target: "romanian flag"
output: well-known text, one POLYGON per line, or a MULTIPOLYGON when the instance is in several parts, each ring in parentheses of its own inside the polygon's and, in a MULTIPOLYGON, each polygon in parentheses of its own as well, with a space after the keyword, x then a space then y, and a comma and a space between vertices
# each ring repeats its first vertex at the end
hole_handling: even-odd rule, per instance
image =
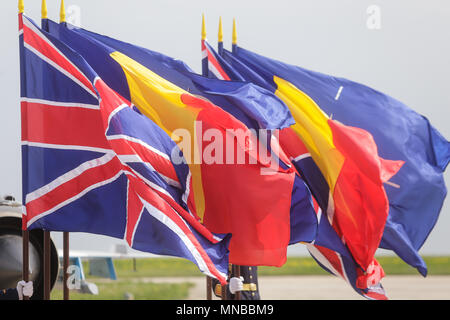
POLYGON ((450 142, 441 135, 426 118, 399 101, 374 89, 347 79, 332 76, 290 65, 257 54, 239 47, 233 53, 224 50, 224 59, 249 80, 284 95, 288 92, 295 92, 302 96, 306 96, 330 117, 347 125, 363 129, 370 133, 377 145, 379 154, 384 158, 404 161, 404 165, 391 181, 384 185, 389 202, 389 214, 379 248, 392 250, 401 258, 425 276, 427 272, 426 264, 418 252, 425 242, 436 223, 447 193, 443 175, 450 159, 450 142))
MULTIPOLYGON (((189 210, 210 230, 217 233, 233 233, 230 245, 230 263, 244 265, 268 265, 281 266, 286 261, 286 252, 290 239, 289 229, 291 196, 295 177, 295 169, 271 165, 263 160, 258 152, 260 141, 252 134, 247 126, 225 111, 204 98, 191 93, 192 83, 178 71, 177 68, 188 69, 183 63, 158 53, 84 30, 68 28, 49 21, 49 31, 81 55, 106 83, 126 100, 135 105, 141 113, 150 118, 174 140, 184 153, 172 155, 186 161, 192 174, 189 186, 190 193, 186 195, 189 210), (232 155, 226 154, 218 155, 213 153, 213 136, 225 138, 224 143, 231 143, 232 155), (214 161, 210 162, 202 158, 206 154, 214 154, 214 161)), ((315 234, 316 222, 312 227, 310 242, 315 234)))
MULTIPOLYGON (((266 144, 268 150, 274 158, 276 163, 285 169, 294 167, 291 161, 279 144, 279 134, 295 123, 288 109, 280 99, 267 90, 248 82, 232 81, 224 81, 217 79, 206 78, 192 73, 183 73, 189 78, 202 96, 213 102, 242 122, 257 134, 258 138, 266 144)), ((290 211, 290 239, 289 244, 300 242, 310 243, 316 238, 317 230, 317 219, 310 190, 301 177, 296 173, 292 193, 290 211)))
MULTIPOLYGON (((291 127, 281 129, 279 138, 283 145, 283 151, 289 155, 291 165, 295 166, 300 174, 310 187, 315 199, 315 208, 319 225, 316 237, 312 243, 306 243, 309 252, 321 267, 330 273, 345 280, 359 294, 369 299, 387 299, 380 281, 384 274, 382 269, 375 259, 367 269, 363 270, 355 261, 352 255, 343 241, 332 227, 328 219, 322 215, 322 208, 328 208, 329 187, 320 170, 312 159, 310 154, 302 141, 291 127)), ((211 61, 219 71, 209 75, 219 78, 219 74, 226 74, 233 80, 243 79, 239 72, 222 59, 208 44, 205 39, 204 46, 208 49, 204 56, 204 60, 211 61)), ((262 78, 235 58, 232 63, 239 66, 239 70, 253 81, 257 83, 264 83, 262 78)), ((291 235, 296 233, 291 230, 291 235)))
MULTIPOLYGON (((224 60, 215 51, 204 38, 202 44, 202 65, 203 71, 209 78, 199 76, 192 73, 186 74, 192 81, 195 86, 201 90, 203 96, 219 105, 226 111, 253 129, 264 129, 266 134, 258 138, 268 140, 267 146, 279 161, 279 166, 295 168, 293 164, 279 144, 279 133, 289 129, 295 122, 285 104, 270 91, 247 81, 224 60), (246 92, 245 99, 238 98, 240 92, 246 92), (262 102, 261 97, 266 98, 262 102)), ((310 190, 301 176, 297 174, 294 181, 294 186, 291 200, 290 219, 290 244, 294 244, 299 242, 310 243, 317 237, 317 219, 310 190)), ((219 41, 219 52, 221 43, 219 41)))
MULTIPOLYGON (((356 262, 365 270, 373 265, 374 255, 380 243, 389 211, 389 204, 383 184, 396 174, 402 165, 403 161, 388 161, 378 156, 378 148, 369 132, 356 127, 349 127, 329 117, 311 97, 297 87, 285 73, 281 77, 280 72, 285 71, 286 67, 275 63, 267 63, 268 59, 260 56, 241 57, 245 52, 238 46, 236 56, 224 50, 225 57, 246 79, 274 92, 289 108, 297 124, 287 129, 288 133, 280 136, 280 144, 284 150, 294 150, 287 145, 303 143, 320 171, 326 183, 327 190, 322 189, 318 199, 327 199, 326 206, 322 207, 331 225, 349 249, 356 262)), ((294 159, 299 155, 291 152, 290 157, 294 159)))

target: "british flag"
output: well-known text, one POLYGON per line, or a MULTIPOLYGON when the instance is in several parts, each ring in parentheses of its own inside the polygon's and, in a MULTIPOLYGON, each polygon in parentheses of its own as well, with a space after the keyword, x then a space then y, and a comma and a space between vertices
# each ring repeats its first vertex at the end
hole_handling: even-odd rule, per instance
POLYGON ((221 80, 233 80, 246 81, 239 73, 235 72, 231 66, 214 50, 206 40, 202 40, 201 48, 202 52, 202 65, 204 76, 221 80))
POLYGON ((167 134, 149 119, 136 112, 131 104, 105 84, 77 53, 35 25, 31 19, 19 14, 19 31, 21 62, 21 96, 23 195, 23 228, 33 229, 38 228, 51 231, 88 232, 125 239, 132 248, 152 253, 182 257, 193 261, 202 272, 225 284, 228 264, 228 244, 231 236, 210 233, 199 221, 192 206, 190 190, 191 176, 187 164, 174 164, 170 157, 172 151, 181 152, 167 134))

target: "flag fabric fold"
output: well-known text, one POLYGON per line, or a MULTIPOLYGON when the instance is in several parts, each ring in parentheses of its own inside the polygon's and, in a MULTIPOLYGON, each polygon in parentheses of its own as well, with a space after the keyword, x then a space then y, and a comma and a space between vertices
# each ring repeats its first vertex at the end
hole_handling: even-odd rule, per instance
MULTIPOLYGON (((320 252, 321 261, 328 259, 328 264, 335 264, 335 268, 342 270, 346 269, 345 272, 330 272, 348 281, 357 292, 368 298, 385 299, 384 291, 379 283, 384 273, 375 259, 371 259, 368 267, 376 276, 371 278, 370 288, 367 281, 368 273, 356 263, 353 257, 346 248, 341 239, 336 233, 340 229, 327 230, 320 226, 315 242, 307 245, 310 252, 315 259, 320 252), (318 240, 328 244, 328 248, 315 245, 318 240), (337 241, 341 244, 340 251, 336 251, 337 247, 332 241, 337 241), (333 259, 338 255, 340 259, 333 259)), ((323 208, 329 208, 328 203, 331 198, 331 214, 334 214, 334 203, 333 198, 329 196, 330 187, 316 163, 310 160, 312 156, 292 127, 281 130, 280 135, 281 148, 286 152, 301 174, 309 184, 313 193, 323 208)), ((372 162, 365 167, 375 173, 371 178, 378 184, 388 176, 395 173, 401 166, 401 162, 388 162, 381 158, 371 157, 370 153, 359 154, 372 162)), ((338 128, 338 133, 342 132, 340 141, 347 145, 347 150, 351 150, 354 143, 358 146, 360 138, 365 139, 376 155, 376 147, 364 131, 353 128, 338 128)), ((243 75, 247 77, 247 81, 253 81, 257 84, 264 86, 264 81, 262 77, 254 72, 236 59, 232 61, 240 67, 239 72, 235 69, 233 74, 239 74, 240 70, 243 75)), ((317 126, 317 118, 320 118, 320 114, 314 106, 310 107, 309 112, 318 114, 315 119, 311 116, 308 120, 317 126)), ((358 190, 358 186, 348 186, 349 191, 358 190)), ((351 181, 351 175, 347 173, 345 178, 351 181)), ((382 229, 383 218, 377 228, 382 229)), ((358 200, 358 193, 351 195, 358 200)), ((367 239, 360 239, 360 243, 365 243, 367 239)), ((214 60, 217 55, 212 55, 210 59, 214 60)), ((320 221, 321 211, 317 213, 320 221)), ((332 123, 336 128, 341 125, 332 123)), ((219 69, 221 73, 225 73, 224 69, 219 69)), ((307 121, 301 125, 309 125, 307 121)), ((270 90, 270 85, 264 87, 270 90)), ((360 209, 356 205, 353 209, 360 209)), ((376 238, 375 243, 380 242, 376 238)), ((385 203, 383 198, 381 204, 385 203)), ((293 113, 295 119, 295 111, 293 113)))
MULTIPOLYGON (((293 168, 272 165, 270 153, 266 162, 265 147, 250 128, 286 126, 292 121, 288 108, 266 92, 248 83, 230 84, 225 88, 216 87, 208 93, 198 83, 194 83, 194 75, 184 63, 161 54, 82 29, 63 26, 50 22, 49 32, 81 54, 102 79, 124 99, 137 107, 141 113, 151 119, 180 145, 192 175, 190 195, 193 202, 192 211, 208 229, 216 233, 233 233, 230 245, 230 263, 244 265, 270 265, 281 266, 286 260, 287 245, 292 240, 289 233, 291 196, 296 176, 293 168), (251 98, 257 98, 253 103, 263 106, 252 117, 246 116, 243 123, 234 114, 246 115, 251 98), (221 137, 224 145, 230 141, 233 151, 230 156, 218 153, 221 137), (254 119, 264 119, 264 111, 274 115, 272 122, 260 123, 254 119), (203 155, 211 155, 212 159, 203 159, 203 155), (182 145, 192 138, 192 144, 182 145), (209 134, 207 141, 201 141, 209 134)), ((310 194, 306 185, 299 185, 295 200, 310 209, 304 213, 309 217, 295 222, 304 225, 294 239, 301 241, 312 241, 316 235, 317 223, 310 199, 310 194)))
POLYGON ((385 275, 383 270, 375 258, 371 264, 365 271, 356 263, 347 247, 341 240, 334 229, 330 224, 327 218, 322 216, 322 212, 318 204, 316 208, 319 219, 319 229, 317 237, 313 243, 306 244, 308 251, 320 266, 331 274, 344 280, 359 294, 367 299, 380 300, 388 300, 385 291, 381 284, 381 280, 385 275))
POLYGON ((227 279, 229 234, 214 234, 200 224, 189 208, 186 193, 191 182, 189 168, 184 164, 175 164, 170 159, 170 152, 178 147, 170 137, 150 120, 134 111, 128 102, 106 85, 79 54, 38 27, 29 18, 19 14, 19 24, 21 75, 22 161, 23 175, 24 229, 40 228, 51 231, 85 232, 105 235, 126 240, 131 247, 143 251, 185 258, 195 263, 202 272, 219 280, 223 285, 227 279))
MULTIPOLYGON (((239 47, 233 56, 263 79, 259 84, 271 90, 283 100, 290 108, 297 123, 293 128, 294 132, 301 138, 314 161, 319 168, 329 188, 330 196, 326 207, 322 207, 332 225, 345 242, 358 264, 365 270, 371 263, 376 250, 379 246, 387 219, 389 204, 383 184, 385 178, 398 171, 403 162, 385 161, 378 156, 377 147, 370 133, 357 127, 344 126, 327 116, 313 98, 299 88, 287 74, 288 68, 280 63, 269 63, 269 59, 262 57, 258 60, 253 56, 247 59, 241 58, 244 50, 239 47)), ((233 54, 224 50, 225 55, 233 54)), ((238 69, 241 74, 246 71, 238 69)))
POLYGON ((232 80, 245 81, 245 78, 243 77, 230 65, 212 48, 206 40, 202 40, 202 64, 206 66, 207 74, 208 78, 213 78, 221 80, 232 80))
MULTIPOLYGON (((184 72, 192 81, 195 86, 201 90, 203 96, 214 101, 226 111, 253 129, 263 129, 267 130, 259 138, 263 140, 270 140, 266 143, 268 149, 278 161, 279 165, 284 168, 293 168, 292 163, 280 146, 278 139, 280 129, 287 128, 295 123, 288 109, 280 99, 265 89, 247 82, 229 67, 225 70, 223 66, 225 62, 210 46, 204 39, 202 43, 207 49, 202 56, 206 60, 205 67, 209 70, 214 64, 214 72, 209 72, 209 78, 202 77, 191 72, 184 72), (225 75, 225 77, 215 76, 218 74, 225 75)), ((314 211, 312 196, 309 189, 300 176, 296 174, 292 193, 290 211, 290 239, 289 244, 294 244, 299 242, 310 243, 317 237, 317 218, 314 211)))
POLYGON ((427 119, 396 99, 361 84, 345 79, 331 76, 290 65, 264 57, 240 47, 234 53, 224 50, 224 59, 239 71, 242 76, 248 69, 252 70, 248 77, 258 74, 259 78, 253 78, 254 82, 266 88, 278 89, 277 78, 284 79, 310 97, 327 115, 347 125, 364 129, 371 134, 378 147, 379 154, 384 158, 404 161, 404 165, 385 187, 389 202, 389 212, 380 247, 394 251, 399 257, 419 271, 424 276, 427 272, 426 265, 418 252, 435 225, 447 193, 443 175, 450 158, 450 144, 430 123, 427 119))
MULTIPOLYGON (((206 97, 214 100, 225 110, 252 128, 267 129, 266 135, 259 138, 271 140, 266 144, 271 152, 278 150, 274 155, 278 160, 279 165, 284 168, 293 167, 292 163, 280 146, 279 141, 280 129, 287 129, 295 123, 288 109, 281 100, 269 91, 246 81, 216 53, 206 40, 202 40, 204 65, 208 72, 208 79, 191 73, 187 74, 195 85, 200 88, 206 97), (238 92, 242 90, 242 81, 246 91, 260 92, 264 94, 264 102, 260 103, 260 98, 254 94, 246 95, 244 99, 235 98, 234 94, 230 96, 230 91, 238 92), (225 100, 238 100, 236 104, 229 106, 225 100), (276 104, 279 108, 273 108, 276 104), (241 110, 245 113, 236 112, 241 110), (252 120, 257 124, 252 124, 252 120)), ((294 244, 299 242, 310 243, 317 235, 317 227, 311 227, 317 225, 312 198, 310 191, 301 177, 297 174, 295 178, 291 201, 290 214, 290 239, 289 244, 294 244), (305 202, 305 192, 310 200, 305 202)))

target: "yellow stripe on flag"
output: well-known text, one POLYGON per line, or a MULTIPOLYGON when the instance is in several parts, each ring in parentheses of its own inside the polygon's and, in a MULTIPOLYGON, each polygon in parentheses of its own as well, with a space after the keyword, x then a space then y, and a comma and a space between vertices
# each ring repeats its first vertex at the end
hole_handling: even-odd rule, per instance
POLYGON ((336 148, 333 142, 333 135, 330 127, 328 123, 329 118, 310 97, 289 82, 274 75, 274 81, 277 85, 277 89, 275 93, 289 108, 296 123, 292 128, 299 136, 304 143, 311 155, 311 156, 320 169, 330 188, 331 195, 333 194, 335 185, 345 159, 341 153, 336 148))
MULTIPOLYGON (((126 76, 130 92, 131 102, 138 107, 141 112, 152 120, 168 134, 174 141, 180 145, 182 141, 180 136, 174 135, 174 131, 178 129, 186 129, 194 141, 188 144, 191 148, 189 154, 195 157, 191 159, 186 159, 190 168, 192 176, 192 186, 195 197, 196 213, 202 220, 204 215, 205 205, 200 164, 194 162, 194 160, 202 150, 198 150, 198 139, 195 121, 201 109, 189 106, 183 103, 181 99, 181 95, 189 93, 163 78, 158 75, 146 67, 127 56, 117 51, 111 53, 111 57, 121 66, 126 76)), ((183 154, 188 154, 187 150, 183 150, 183 154)))

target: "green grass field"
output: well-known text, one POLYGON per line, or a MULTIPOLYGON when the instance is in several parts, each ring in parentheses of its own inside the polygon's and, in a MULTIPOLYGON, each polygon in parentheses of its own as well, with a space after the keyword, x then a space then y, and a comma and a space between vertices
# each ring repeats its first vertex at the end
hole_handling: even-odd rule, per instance
MULTIPOLYGON (((160 258, 156 259, 136 259, 136 271, 133 270, 133 260, 119 260, 113 261, 119 278, 152 277, 172 277, 195 276, 203 276, 194 264, 184 259, 170 258, 160 258)), ((275 267, 259 267, 258 275, 328 275, 312 258, 306 257, 292 257, 287 260, 285 265, 279 268, 275 267)), ((416 270, 408 265, 400 259, 396 257, 384 256, 379 256, 377 259, 387 274, 419 274, 416 270)), ((429 275, 450 275, 450 257, 425 257, 424 259, 427 264, 429 275)), ((88 270, 87 262, 84 270, 88 270)))
MULTIPOLYGON (((99 295, 84 294, 74 291, 70 291, 70 300, 122 300, 126 299, 126 295, 130 296, 135 300, 176 300, 185 299, 188 295, 189 288, 194 284, 186 282, 174 284, 168 283, 147 283, 131 282, 128 280, 120 280, 104 282, 97 282, 91 278, 89 281, 96 283, 99 290, 99 295)), ((62 290, 59 288, 55 288, 51 294, 51 300, 62 300, 63 294, 62 290)))
MULTIPOLYGON (((135 299, 161 300, 166 299, 187 299, 189 289, 193 284, 188 282, 174 283, 166 283, 140 282, 138 278, 165 277, 177 277, 204 276, 192 262, 183 259, 173 258, 155 258, 153 259, 133 259, 115 260, 114 263, 118 280, 112 281, 93 277, 88 275, 89 262, 83 262, 86 275, 88 281, 96 283, 99 289, 99 295, 80 294, 72 290, 70 296, 72 300, 94 299, 100 300, 105 299, 109 300, 124 299, 126 294, 130 295, 135 299)), ((267 275, 274 276, 297 275, 329 275, 321 269, 313 259, 308 257, 290 257, 283 267, 259 267, 258 275, 263 276, 267 275)), ((417 271, 396 257, 386 256, 376 257, 387 275, 418 275, 417 271)), ((429 275, 450 275, 450 257, 423 257, 427 264, 429 275)), ((62 291, 56 287, 52 292, 52 299, 60 300, 62 296, 62 291)))

